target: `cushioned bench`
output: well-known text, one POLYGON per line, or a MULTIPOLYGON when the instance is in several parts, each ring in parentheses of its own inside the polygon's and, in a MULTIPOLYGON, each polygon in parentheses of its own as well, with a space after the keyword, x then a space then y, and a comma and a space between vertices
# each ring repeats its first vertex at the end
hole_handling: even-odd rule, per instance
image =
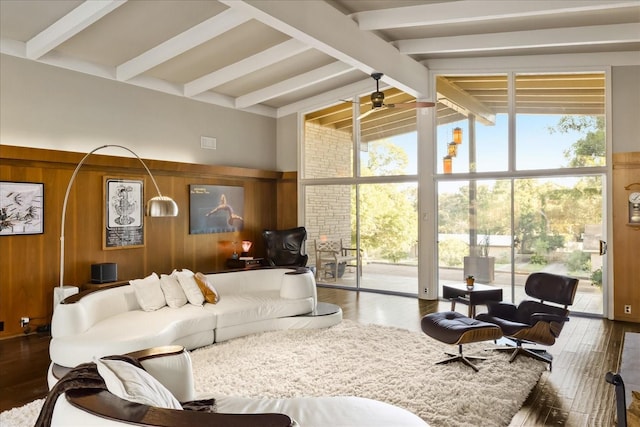
POLYGON ((478 369, 469 359, 483 360, 486 358, 474 356, 464 356, 462 352, 462 345, 467 343, 478 342, 488 340, 494 340, 502 337, 501 329, 496 325, 470 318, 459 313, 451 311, 428 314, 421 319, 421 327, 424 332, 431 337, 439 341, 449 344, 458 344, 459 351, 457 355, 448 353, 450 357, 435 364, 441 364, 456 361, 460 361, 477 371, 478 369))

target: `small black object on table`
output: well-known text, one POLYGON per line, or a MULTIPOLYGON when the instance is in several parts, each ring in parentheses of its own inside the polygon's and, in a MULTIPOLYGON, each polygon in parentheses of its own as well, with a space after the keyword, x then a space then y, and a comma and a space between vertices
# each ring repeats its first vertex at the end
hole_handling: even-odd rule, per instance
POLYGON ((230 258, 225 261, 225 267, 228 269, 250 269, 262 267, 264 264, 264 259, 262 258, 240 259, 230 258))

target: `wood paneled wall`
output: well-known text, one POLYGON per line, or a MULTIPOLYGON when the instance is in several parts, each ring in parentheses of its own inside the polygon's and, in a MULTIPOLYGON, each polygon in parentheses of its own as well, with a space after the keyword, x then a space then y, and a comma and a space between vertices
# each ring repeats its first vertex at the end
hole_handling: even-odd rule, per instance
POLYGON ((298 226, 297 209, 298 198, 297 185, 297 172, 284 172, 281 180, 279 180, 277 190, 277 213, 278 211, 277 226, 278 229, 286 229, 298 226))
POLYGON ((640 152, 631 152, 629 153, 614 153, 613 158, 613 240, 614 272, 614 319, 640 323, 640 226, 628 226, 628 196, 633 191, 640 191, 640 184, 624 189, 634 183, 640 183, 640 152), (631 305, 631 313, 627 315, 624 311, 624 305, 631 305))
MULTIPOLYGON (((103 177, 145 178, 145 200, 155 195, 153 184, 137 159, 94 154, 88 158, 76 177, 68 202, 65 232, 65 284, 81 285, 90 281, 90 267, 92 263, 115 262, 118 266, 118 280, 144 277, 152 272, 169 273, 176 267, 205 272, 220 271, 231 253, 233 241, 253 240, 252 256, 264 255, 262 230, 296 226, 297 202, 295 175, 272 171, 145 160, 164 195, 172 197, 179 204, 180 216, 173 218, 145 218, 145 246, 140 248, 102 250, 104 204, 103 177), (189 235, 189 184, 202 184, 243 186, 245 195, 244 214, 244 228, 242 232, 189 235)), ((19 322, 22 316, 31 317, 33 327, 49 323, 52 313, 53 289, 59 282, 60 225, 62 204, 68 182, 74 169, 85 154, 2 145, 0 149, 0 181, 44 182, 44 235, 0 236, 0 321, 4 321, 4 331, 0 332, 0 338, 22 333, 19 322)))

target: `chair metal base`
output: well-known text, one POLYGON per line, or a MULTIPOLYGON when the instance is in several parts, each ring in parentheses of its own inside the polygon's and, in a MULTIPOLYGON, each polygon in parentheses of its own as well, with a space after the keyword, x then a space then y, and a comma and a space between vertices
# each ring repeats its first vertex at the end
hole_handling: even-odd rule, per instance
POLYGON ((512 363, 519 355, 523 355, 549 364, 549 371, 552 372, 552 364, 553 356, 545 350, 539 349, 530 349, 522 347, 522 343, 518 342, 516 347, 510 346, 494 348, 490 350, 512 352, 509 362, 512 363))
POLYGON ((444 353, 451 357, 435 363, 436 364, 444 364, 456 361, 459 361, 472 368, 477 372, 480 370, 468 359, 479 360, 486 360, 486 357, 474 356, 467 356, 463 355, 462 350, 462 345, 458 345, 459 349, 459 353, 455 354, 446 352, 444 353))

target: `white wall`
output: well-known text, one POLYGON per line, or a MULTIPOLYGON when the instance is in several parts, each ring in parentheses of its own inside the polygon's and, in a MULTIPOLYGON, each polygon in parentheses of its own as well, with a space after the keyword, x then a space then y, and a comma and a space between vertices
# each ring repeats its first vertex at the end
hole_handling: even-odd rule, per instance
MULTIPOLYGON (((142 158, 201 164, 221 165, 276 170, 276 119, 199 102, 138 87, 62 69, 5 55, 0 55, 0 144, 83 152, 107 143, 120 144, 132 149, 142 158), (217 137, 217 150, 205 150, 200 147, 201 135, 217 137)), ((102 151, 101 154, 128 155, 122 150, 102 151)))
POLYGON ((297 162, 298 158, 298 145, 297 114, 291 114, 289 115, 278 119, 277 124, 277 170, 282 171, 298 171, 298 166, 297 162))
POLYGON ((635 152, 640 151, 640 66, 621 66, 612 68, 612 130, 613 152, 635 152))

